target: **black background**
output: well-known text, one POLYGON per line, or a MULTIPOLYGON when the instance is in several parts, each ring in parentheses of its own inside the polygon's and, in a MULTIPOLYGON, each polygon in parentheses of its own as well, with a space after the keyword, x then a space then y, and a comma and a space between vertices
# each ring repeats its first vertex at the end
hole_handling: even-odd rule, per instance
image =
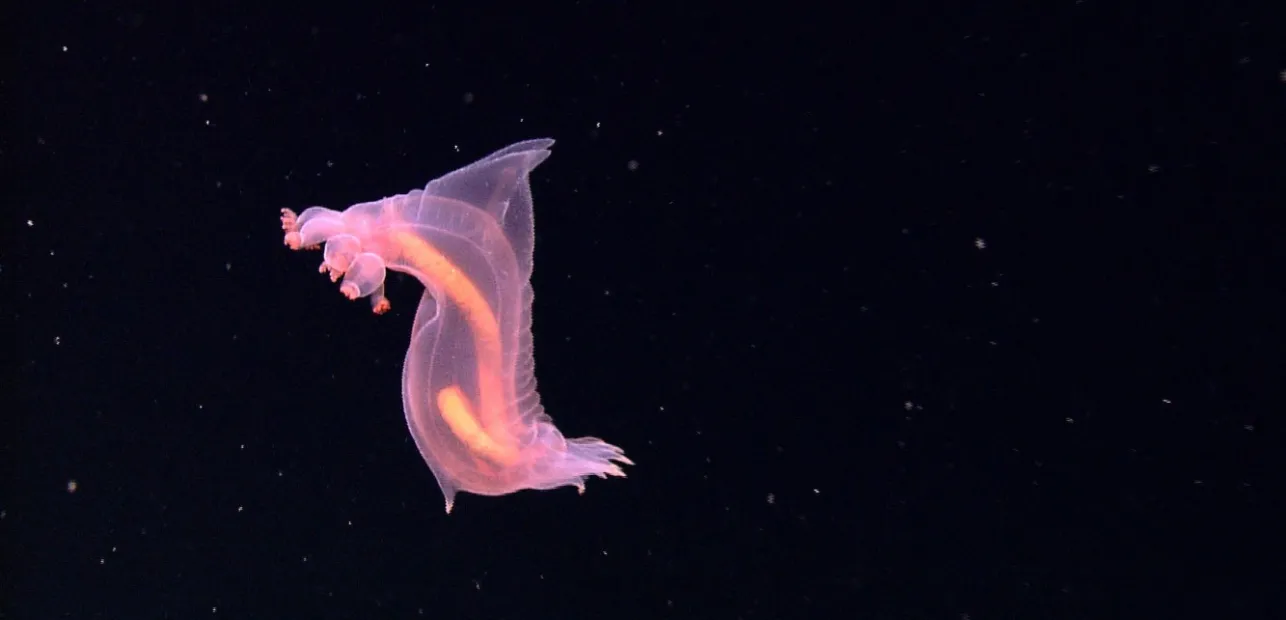
POLYGON ((587 1, 536 3, 148 3, 57 1, 11 8, 5 77, 3 310, 13 342, 4 418, 0 616, 7 618, 306 618, 647 619, 1284 617, 1281 249, 1286 127, 1283 26, 1268 2, 889 2, 824 5, 587 1), (347 205, 407 191, 510 143, 540 136, 558 141, 532 178, 536 217, 535 336, 541 396, 562 431, 619 443, 636 462, 627 479, 591 480, 583 497, 569 489, 492 498, 463 495, 450 516, 401 419, 400 367, 420 286, 407 277, 390 282, 391 314, 377 318, 314 271, 321 257, 282 248, 278 209, 347 205))

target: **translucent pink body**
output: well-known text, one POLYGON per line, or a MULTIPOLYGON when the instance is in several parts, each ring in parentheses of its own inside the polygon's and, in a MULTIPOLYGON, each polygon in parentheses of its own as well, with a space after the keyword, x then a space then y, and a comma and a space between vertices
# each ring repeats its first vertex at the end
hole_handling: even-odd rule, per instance
POLYGON ((433 181, 421 190, 352 206, 342 212, 313 206, 298 216, 286 209, 281 216, 286 244, 294 249, 325 246, 322 270, 341 282, 341 292, 351 299, 370 296, 376 314, 389 309, 383 286, 387 268, 415 276, 425 287, 413 325, 403 371, 403 402, 408 429, 444 494, 448 514, 459 491, 496 496, 522 490, 574 486, 583 492, 586 477, 625 476, 619 464, 632 464, 620 448, 591 437, 566 440, 543 409, 536 388, 531 330, 533 293, 530 283, 534 245, 533 210, 528 174, 549 155, 553 140, 531 140, 513 145, 433 181))

